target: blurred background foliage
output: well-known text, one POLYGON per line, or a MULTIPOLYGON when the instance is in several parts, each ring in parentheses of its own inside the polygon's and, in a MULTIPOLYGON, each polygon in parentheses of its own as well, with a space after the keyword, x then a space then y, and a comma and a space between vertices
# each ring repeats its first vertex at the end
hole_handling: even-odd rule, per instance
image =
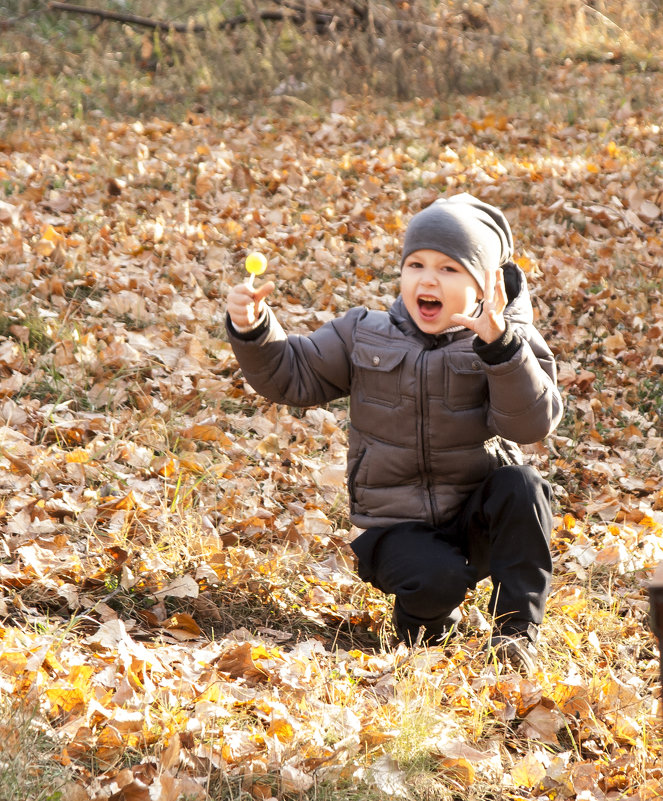
POLYGON ((317 103, 345 93, 401 99, 434 98, 442 104, 457 94, 507 94, 545 92, 547 71, 572 60, 602 61, 620 65, 624 72, 660 71, 662 64, 663 1, 659 0, 479 0, 475 2, 422 0, 396 2, 365 0, 201 0, 185 2, 170 0, 92 0, 71 5, 30 0, 0 0, 0 121, 12 127, 88 114, 181 117, 183 113, 252 107, 285 96, 298 103, 317 103), (116 18, 110 19, 84 10, 96 9, 116 18))

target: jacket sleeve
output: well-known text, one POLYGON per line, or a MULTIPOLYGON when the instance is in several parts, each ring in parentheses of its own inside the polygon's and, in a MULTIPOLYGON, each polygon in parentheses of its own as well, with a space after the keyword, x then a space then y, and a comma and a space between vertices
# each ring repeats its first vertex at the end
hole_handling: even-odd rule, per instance
POLYGON ((234 331, 231 323, 227 323, 229 341, 246 379, 256 391, 272 402, 302 407, 322 404, 348 394, 350 390, 352 335, 358 319, 366 313, 365 308, 357 307, 336 320, 326 323, 310 335, 286 335, 272 310, 268 308, 268 316, 260 335, 251 339, 239 335, 234 331))
POLYGON ((563 402, 556 383, 556 367, 552 353, 543 339, 532 325, 517 329, 522 341, 519 348, 509 360, 496 364, 483 363, 489 386, 489 401, 488 423, 495 433, 519 444, 534 443, 548 436, 560 422, 563 412, 563 402))

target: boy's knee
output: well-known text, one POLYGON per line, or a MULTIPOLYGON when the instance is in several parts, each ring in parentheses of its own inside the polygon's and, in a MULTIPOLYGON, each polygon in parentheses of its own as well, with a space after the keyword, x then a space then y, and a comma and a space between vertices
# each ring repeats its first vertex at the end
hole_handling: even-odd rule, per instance
POLYGON ((441 576, 439 574, 420 577, 404 586, 398 594, 402 606, 410 615, 427 619, 456 608, 463 602, 469 586, 465 572, 461 575, 450 571, 447 575, 441 576))
POLYGON ((504 497, 510 495, 524 502, 540 499, 549 502, 552 498, 552 490, 548 482, 542 477, 538 471, 528 465, 509 465, 500 468, 491 475, 490 482, 491 491, 504 497))

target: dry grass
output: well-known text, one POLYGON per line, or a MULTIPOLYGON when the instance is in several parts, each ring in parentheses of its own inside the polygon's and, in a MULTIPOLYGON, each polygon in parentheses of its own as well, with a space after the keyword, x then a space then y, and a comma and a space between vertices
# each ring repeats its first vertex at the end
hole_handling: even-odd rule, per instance
POLYGON ((0 736, 2 744, 0 751, 0 797, 5 801, 57 801, 62 798, 62 792, 70 779, 70 773, 56 758, 59 750, 57 742, 50 735, 50 726, 39 717, 36 701, 33 709, 29 705, 29 699, 16 700, 8 697, 0 690, 0 736))
POLYGON ((257 111, 264 102, 318 103, 342 93, 379 95, 401 99, 434 98, 441 102, 455 93, 506 94, 545 87, 547 70, 567 58, 621 63, 626 72, 661 68, 661 13, 645 0, 588 4, 577 0, 498 2, 369 4, 372 22, 361 27, 345 25, 343 13, 330 28, 320 32, 310 21, 301 26, 290 21, 254 21, 223 32, 218 23, 244 9, 252 17, 253 4, 228 3, 188 10, 167 0, 132 2, 133 14, 179 23, 188 21, 206 28, 205 33, 161 33, 86 16, 45 12, 42 4, 21 0, 10 4, 10 27, 0 43, 0 104, 12 126, 43 121, 45 111, 50 122, 95 114, 180 116, 215 109, 233 110, 253 103, 257 111))

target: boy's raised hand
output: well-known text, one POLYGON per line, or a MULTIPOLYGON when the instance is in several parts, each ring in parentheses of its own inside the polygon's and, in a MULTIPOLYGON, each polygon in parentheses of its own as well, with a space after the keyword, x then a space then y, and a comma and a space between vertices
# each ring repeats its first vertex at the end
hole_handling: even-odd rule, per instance
POLYGON ((506 329, 504 313, 507 303, 507 295, 504 280, 504 275, 501 267, 493 271, 488 270, 485 275, 485 281, 481 314, 477 317, 471 317, 460 314, 453 314, 450 321, 454 324, 463 326, 473 331, 487 344, 499 339, 506 329))
POLYGON ((227 298, 227 310, 234 327, 239 330, 251 328, 258 321, 264 310, 264 300, 275 288, 274 281, 269 281, 257 288, 251 287, 244 283, 237 284, 230 289, 227 298))

